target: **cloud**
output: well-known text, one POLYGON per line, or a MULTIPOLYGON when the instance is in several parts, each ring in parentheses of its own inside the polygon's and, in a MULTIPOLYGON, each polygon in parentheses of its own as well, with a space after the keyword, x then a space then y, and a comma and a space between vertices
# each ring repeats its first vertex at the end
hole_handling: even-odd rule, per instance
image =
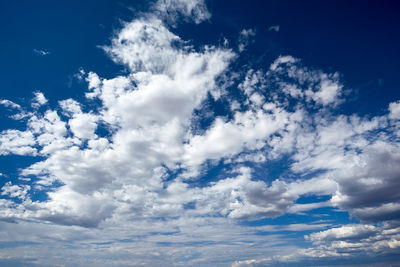
POLYGON ((239 52, 243 52, 249 44, 249 43, 253 41, 250 39, 256 35, 256 30, 254 29, 244 29, 240 32, 239 36, 238 45, 239 52))
POLYGON ((389 118, 392 119, 400 119, 400 101, 398 101, 396 102, 390 103, 389 106, 389 113, 390 111, 389 118))
POLYGON ((340 240, 352 240, 356 239, 367 238, 376 233, 378 229, 372 225, 348 225, 338 228, 334 228, 321 232, 314 233, 307 237, 305 237, 313 242, 319 243, 323 241, 340 240))
POLYGON ((282 92, 294 99, 303 99, 307 102, 313 102, 320 105, 326 106, 330 105, 335 106, 342 102, 341 98, 343 86, 340 82, 338 73, 332 73, 328 74, 318 70, 312 70, 302 66, 300 61, 290 56, 280 56, 271 64, 269 72, 267 74, 269 80, 280 79, 278 86, 282 91, 282 92))
POLYGON ((270 26, 268 29, 268 31, 272 31, 279 32, 280 28, 280 26, 278 25, 273 25, 275 26, 270 26))
MULTIPOLYGON (((305 108, 311 105, 322 106, 340 103, 341 86, 337 74, 326 74, 320 71, 308 69, 299 65, 299 60, 289 56, 280 57, 273 62, 268 71, 249 71, 238 86, 247 98, 247 110, 233 112, 231 119, 216 118, 209 128, 199 134, 191 133, 190 127, 192 112, 206 100, 207 93, 215 89, 216 79, 227 67, 234 54, 230 50, 210 47, 203 51, 199 51, 170 45, 180 39, 163 26, 161 21, 152 19, 148 21, 139 19, 129 24, 114 38, 111 46, 104 48, 115 61, 124 63, 130 67, 131 74, 110 79, 102 79, 92 71, 87 75, 89 99, 98 98, 103 104, 96 110, 85 113, 77 101, 70 99, 58 102, 68 121, 62 121, 56 111, 48 110, 42 115, 35 113, 28 121, 28 130, 24 132, 17 131, 3 134, 8 153, 32 154, 39 153, 48 157, 45 161, 38 162, 23 171, 24 176, 35 175, 41 178, 37 184, 48 186, 58 180, 64 186, 49 195, 50 201, 36 205, 44 215, 51 206, 53 216, 42 215, 47 220, 63 224, 96 225, 116 212, 117 203, 133 192, 151 202, 145 204, 137 199, 133 200, 141 216, 160 216, 182 212, 183 206, 190 202, 195 202, 198 214, 216 213, 233 218, 242 218, 258 216, 275 217, 287 212, 302 212, 319 207, 332 205, 349 208, 356 214, 362 206, 350 206, 346 191, 345 178, 328 178, 331 174, 303 181, 289 182, 275 180, 269 187, 263 181, 252 181, 250 173, 219 181, 204 188, 189 189, 184 182, 170 184, 167 188, 171 189, 178 185, 187 196, 181 199, 163 199, 157 191, 163 183, 162 178, 166 172, 162 165, 170 169, 184 168, 181 178, 192 179, 201 174, 200 169, 209 160, 239 163, 243 152, 248 151, 247 159, 258 161, 251 153, 257 153, 263 160, 276 158, 285 153, 294 152, 292 168, 296 172, 302 172, 312 169, 327 169, 338 175, 348 158, 355 155, 349 149, 346 156, 337 156, 344 148, 347 142, 369 131, 379 128, 378 118, 367 122, 355 117, 329 117, 324 112, 311 115, 305 108), (67 200, 70 196, 78 200, 81 193, 92 197, 84 201, 96 203, 95 193, 101 191, 104 196, 104 203, 108 203, 103 215, 93 218, 93 222, 87 222, 86 210, 76 209, 72 221, 63 215, 67 206, 74 211, 74 203, 67 200), (333 196, 332 202, 312 203, 307 205, 295 204, 296 199, 305 194, 328 194, 333 196), (95 132, 101 120, 111 133, 110 139, 98 137, 95 132), (304 107, 298 106, 294 109, 285 100, 290 98, 302 100, 304 107), (270 91, 272 98, 265 98, 262 94, 267 87, 280 89, 270 91), (314 128, 308 124, 307 116, 313 116, 318 123, 314 128), (84 148, 82 140, 88 140, 88 147, 84 148), (120 184, 120 188, 112 188, 111 184, 120 184), (288 85, 287 76, 295 81, 288 85), (151 205, 151 210, 142 209, 146 205, 151 205), (38 144, 41 149, 33 148, 33 144, 38 144), (127 162, 132 160, 136 163, 131 166, 127 162), (310 150, 310 142, 314 144, 314 149, 310 150), (106 197, 118 193, 114 198, 106 197), (137 53, 142 56, 133 57, 137 53)), ((48 100, 37 91, 33 104, 44 105, 48 100)))
POLYGON ((50 53, 49 51, 45 51, 40 49, 33 49, 33 51, 36 55, 45 56, 50 54, 50 53))
POLYGON ((0 104, 8 108, 15 109, 21 109, 21 106, 9 100, 5 99, 1 99, 0 102, 0 104))
POLYGON ((16 154, 17 155, 35 155, 37 151, 35 147, 36 142, 32 133, 28 131, 23 132, 18 130, 6 130, 1 132, 0 137, 0 155, 16 154))
POLYGON ((7 182, 2 188, 2 195, 7 195, 12 198, 14 198, 25 199, 25 198, 30 187, 29 185, 22 185, 24 186, 16 185, 12 185, 11 182, 7 182))
POLYGON ((365 251, 374 252, 378 254, 383 254, 395 252, 398 247, 400 247, 399 233, 400 229, 398 227, 392 228, 387 224, 381 227, 377 227, 372 225, 348 225, 337 228, 330 229, 325 231, 314 233, 305 237, 315 244, 321 245, 320 249, 325 248, 323 249, 347 256, 351 256, 351 253, 359 253, 365 251))
MULTIPOLYGON (((151 19, 150 21, 138 20, 126 25, 107 50, 116 61, 121 61, 131 67, 132 74, 108 80, 99 78, 95 73, 89 73, 87 78, 90 92, 89 98, 98 98, 103 104, 98 110, 87 113, 82 111, 80 103, 71 99, 60 101, 59 105, 68 119, 64 122, 55 110, 46 110, 43 115, 37 111, 28 119, 28 129, 24 134, 29 135, 39 147, 39 154, 47 156, 46 160, 37 162, 24 170, 22 175, 38 177, 37 188, 49 186, 56 182, 63 184, 59 189, 48 193, 49 201, 31 204, 37 210, 35 218, 63 225, 78 225, 92 227, 119 212, 116 208, 124 210, 126 200, 132 194, 142 197, 129 200, 133 209, 137 209, 137 216, 160 216, 174 210, 181 211, 184 203, 170 203, 158 197, 157 191, 162 187, 161 177, 165 171, 160 165, 165 164, 173 169, 183 150, 182 143, 189 129, 190 117, 194 109, 200 105, 210 91, 216 89, 215 80, 226 68, 234 54, 230 50, 208 47, 198 52, 191 49, 177 48, 171 44, 179 39, 163 26, 161 21, 151 19), (118 130, 113 133, 110 139, 98 137, 95 133, 99 120, 106 124, 110 131, 118 130), (132 51, 137 51, 142 57, 132 57, 132 51), (91 214, 92 209, 100 210, 98 216, 91 214), (146 200, 150 209, 145 208, 142 198, 146 200), (89 139, 86 147, 82 141, 89 139), (87 203, 86 207, 78 203, 87 203)), ((45 104, 47 100, 39 92, 35 94, 33 108, 45 104)), ((13 147, 7 138, 9 148, 13 147)))
POLYGON ((155 12, 158 16, 163 18, 167 21, 172 23, 176 23, 180 17, 184 17, 186 20, 190 20, 198 24, 211 18, 211 14, 208 10, 205 4, 204 0, 158 0, 152 7, 155 12))
POLYGON ((391 259, 398 257, 398 248, 400 245, 399 239, 400 237, 399 233, 400 229, 387 224, 380 227, 372 225, 358 224, 360 225, 346 225, 306 235, 305 238, 313 243, 316 247, 303 249, 298 249, 294 252, 284 255, 278 255, 269 257, 239 261, 234 262, 231 266, 275 266, 279 265, 288 266, 295 266, 298 264, 319 263, 323 264, 330 261, 342 265, 346 263, 362 265, 365 262, 369 266, 375 262, 380 256, 383 260, 377 266, 384 264, 390 264, 391 259), (361 254, 364 260, 360 259, 361 254))
POLYGON ((35 92, 34 94, 34 98, 32 100, 31 106, 34 108, 39 108, 41 106, 45 105, 48 101, 45 97, 43 93, 39 92, 35 92))

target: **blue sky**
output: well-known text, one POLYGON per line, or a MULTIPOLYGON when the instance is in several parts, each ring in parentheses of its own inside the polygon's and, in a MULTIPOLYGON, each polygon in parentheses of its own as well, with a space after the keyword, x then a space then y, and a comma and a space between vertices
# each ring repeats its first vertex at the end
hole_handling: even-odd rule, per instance
POLYGON ((369 266, 395 266, 400 256, 400 134, 400 97, 398 86, 400 31, 399 5, 394 1, 243 1, 160 0, 156 1, 37 1, 0 2, 1 64, 0 131, 0 265, 5 266, 369 266))

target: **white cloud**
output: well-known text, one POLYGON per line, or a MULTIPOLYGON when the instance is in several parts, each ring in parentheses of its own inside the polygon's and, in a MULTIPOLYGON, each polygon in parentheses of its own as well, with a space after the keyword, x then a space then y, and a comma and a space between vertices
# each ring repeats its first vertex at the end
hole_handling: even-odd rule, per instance
POLYGON ((45 97, 43 93, 39 92, 35 92, 34 94, 34 98, 32 100, 31 106, 34 108, 39 108, 41 106, 45 105, 48 101, 45 97))
POLYGON ((275 26, 271 26, 267 29, 270 31, 272 31, 279 32, 280 28, 280 26, 278 25, 273 25, 275 26))
POLYGON ((224 122, 221 118, 217 118, 212 126, 204 135, 198 136, 193 136, 185 147, 185 152, 184 156, 185 162, 190 165, 197 165, 202 163, 207 159, 218 159, 225 157, 233 156, 243 151, 245 148, 253 150, 262 148, 265 145, 264 140, 271 135, 284 128, 290 119, 290 114, 278 108, 274 108, 271 113, 261 110, 254 112, 250 111, 244 112, 236 112, 234 116, 234 120, 229 122, 224 122))
POLYGON ((0 101, 0 105, 2 105, 9 108, 16 109, 21 109, 21 106, 9 100, 5 99, 1 99, 0 101))
MULTIPOLYGON (((332 103, 336 101, 339 94, 342 88, 342 86, 336 82, 329 79, 325 76, 321 78, 321 82, 320 87, 317 91, 314 92, 310 90, 308 90, 304 93, 312 99, 317 103, 319 103, 323 105, 327 105, 332 103)), ((337 75, 335 73, 332 78, 337 79, 337 75)))
MULTIPOLYGON (((131 209, 137 209, 137 216, 157 216, 182 211, 183 203, 175 203, 159 198, 157 191, 163 186, 161 178, 165 171, 160 167, 163 163, 174 169, 183 150, 182 143, 190 130, 189 124, 192 112, 206 97, 208 92, 216 89, 215 80, 226 68, 234 54, 228 50, 209 47, 199 52, 182 47, 175 47, 172 43, 180 39, 173 34, 158 20, 151 19, 147 21, 138 20, 126 25, 107 50, 117 60, 131 66, 132 74, 111 79, 100 79, 96 73, 89 72, 88 76, 90 99, 99 98, 103 104, 95 113, 83 113, 80 102, 70 99, 59 102, 62 112, 69 118, 66 124, 54 110, 46 110, 43 115, 36 111, 28 121, 28 131, 40 147, 40 153, 47 156, 46 160, 38 162, 23 170, 22 176, 36 176, 39 180, 35 183, 38 189, 52 185, 56 180, 64 185, 49 194, 49 201, 32 205, 36 211, 35 218, 69 226, 73 224, 92 227, 128 208, 124 203, 130 198, 131 209), (95 133, 99 119, 107 124, 111 131, 115 131, 110 138, 98 138, 95 133), (88 148, 78 139, 88 139, 88 148), (132 51, 140 53, 141 57, 137 58, 132 56, 132 51), (95 217, 89 213, 95 209, 100 211, 95 217), (142 197, 131 199, 132 192, 142 197), (87 203, 86 207, 79 203, 87 203)), ((46 101, 40 101, 42 95, 37 93, 35 103, 44 104, 46 101)))
POLYGON ((51 53, 48 51, 43 50, 39 49, 33 49, 33 52, 38 55, 43 56, 49 55, 51 53))
POLYGON ((389 104, 389 113, 390 111, 389 118, 392 119, 400 119, 400 101, 396 101, 398 102, 393 102, 389 104))
POLYGON ((30 186, 28 185, 12 185, 12 183, 11 182, 7 182, 2 188, 2 192, 1 195, 7 195, 12 198, 14 198, 25 199, 25 198, 27 194, 30 189, 30 186))
POLYGON ((270 67, 270 70, 274 71, 278 70, 278 67, 283 64, 294 63, 298 62, 298 60, 291 56, 281 56, 277 58, 270 67))
POLYGON ((243 52, 252 40, 250 39, 253 38, 256 34, 256 30, 254 29, 244 29, 240 32, 239 36, 238 45, 239 52, 243 52))
POLYGON ((7 130, 2 132, 1 131, 0 140, 0 155, 16 154, 17 155, 35 155, 37 151, 35 147, 36 143, 34 137, 32 133, 28 131, 23 132, 18 130, 7 130))
POLYGON ((59 105, 65 114, 69 116, 76 114, 81 114, 82 112, 80 103, 72 99, 69 99, 65 100, 59 101, 59 105))
POLYGON ((347 225, 342 227, 334 228, 325 231, 313 233, 305 238, 316 243, 321 243, 322 241, 343 240, 360 239, 367 238, 375 234, 379 230, 375 226, 371 225, 347 225))
POLYGON ((32 115, 30 112, 28 112, 25 110, 18 104, 6 99, 1 99, 0 101, 0 105, 2 105, 7 108, 11 109, 12 111, 16 111, 18 112, 14 114, 9 116, 11 119, 16 120, 22 120, 32 115))
POLYGON ((170 22, 176 23, 181 16, 189 20, 193 20, 197 24, 210 19, 211 15, 206 6, 204 0, 159 0, 154 4, 153 8, 157 14, 165 19, 170 22))
POLYGON ((373 252, 379 255, 383 255, 386 253, 396 252, 394 250, 398 248, 400 236, 400 228, 396 227, 392 227, 388 224, 378 227, 371 225, 365 225, 362 224, 358 225, 347 225, 337 228, 330 229, 325 231, 314 233, 305 237, 315 244, 320 245, 319 249, 315 249, 316 253, 319 250, 331 251, 331 254, 337 254, 349 257, 352 253, 369 252, 373 252))
POLYGON ((267 76, 271 79, 269 80, 278 79, 279 83, 279 86, 286 95, 296 99, 304 99, 308 102, 313 102, 325 106, 331 105, 332 106, 336 106, 344 101, 341 98, 343 86, 340 82, 338 73, 327 74, 319 70, 312 70, 305 67, 301 66, 300 61, 290 56, 280 56, 271 64, 269 72, 267 72, 267 76), (287 83, 288 80, 292 82, 287 83), (294 79, 296 82, 292 83, 294 79))
POLYGON ((160 20, 156 19, 149 20, 137 20, 130 23, 125 26, 118 35, 118 38, 113 38, 113 43, 111 47, 104 47, 105 51, 109 53, 115 61, 128 65, 133 72, 140 71, 149 71, 153 73, 158 73, 167 72, 169 65, 173 65, 173 61, 178 56, 179 52, 173 48, 172 43, 180 41, 180 38, 168 30, 160 20))
POLYGON ((83 139, 95 138, 96 136, 95 131, 97 127, 97 123, 98 118, 96 115, 85 113, 86 114, 83 113, 79 114, 75 114, 72 119, 70 119, 68 123, 73 134, 77 137, 83 139))

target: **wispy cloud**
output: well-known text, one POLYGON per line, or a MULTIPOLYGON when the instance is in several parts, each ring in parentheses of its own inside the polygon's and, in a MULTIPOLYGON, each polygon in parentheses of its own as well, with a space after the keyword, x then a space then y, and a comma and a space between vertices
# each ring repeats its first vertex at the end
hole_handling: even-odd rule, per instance
POLYGON ((50 52, 48 51, 43 50, 34 48, 33 51, 36 55, 45 56, 50 54, 50 52))
POLYGON ((244 29, 239 33, 238 46, 239 52, 243 52, 249 44, 250 43, 255 41, 251 39, 256 35, 256 30, 254 29, 244 29))
POLYGON ((4 105, 2 106, 13 109, 21 109, 21 106, 20 105, 13 102, 9 100, 5 99, 0 99, 0 105, 4 105))
POLYGON ((269 31, 273 31, 278 32, 280 31, 280 26, 278 25, 272 25, 274 26, 270 26, 268 29, 269 31))

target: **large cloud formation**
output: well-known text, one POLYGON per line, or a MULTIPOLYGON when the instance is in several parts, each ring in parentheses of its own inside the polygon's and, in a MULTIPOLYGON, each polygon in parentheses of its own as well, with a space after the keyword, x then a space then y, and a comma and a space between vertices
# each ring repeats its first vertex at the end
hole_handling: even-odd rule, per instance
POLYGON ((230 66, 244 48, 235 51, 226 46, 206 46, 197 50, 167 28, 183 17, 198 23, 211 19, 203 1, 159 1, 152 6, 152 12, 125 25, 104 49, 114 61, 127 67, 129 73, 107 80, 93 72, 83 73, 88 85, 86 101, 62 100, 56 108, 50 108, 44 95, 36 91, 30 110, 8 100, 1 100, 0 104, 17 112, 10 117, 26 122, 26 129, 7 129, 0 134, 0 155, 14 154, 37 157, 37 162, 20 170, 18 180, 8 182, 1 188, 1 241, 18 243, 18 249, 2 249, 0 253, 2 259, 18 259, 30 264, 53 265, 68 261, 77 266, 100 265, 203 265, 232 263, 236 265, 267 265, 277 261, 292 261, 306 257, 351 257, 357 253, 375 253, 381 255, 398 253, 399 244, 400 184, 399 102, 390 103, 384 116, 365 116, 340 114, 340 107, 345 101, 345 92, 338 73, 328 73, 303 66, 300 60, 289 56, 279 56, 268 68, 235 72, 230 66), (241 219, 273 218, 285 214, 303 214, 322 207, 346 211, 363 223, 335 227, 329 222, 314 222, 308 225, 257 226, 247 227, 241 224, 241 219), (275 232, 321 230, 305 237, 313 246, 307 249, 293 247, 288 239, 275 232), (286 173, 276 177, 255 175, 257 165, 267 166, 283 159, 286 173), (308 203, 296 202, 303 196, 330 196, 327 200, 308 203), (209 102, 225 105, 226 114, 216 116, 209 102), (220 165, 222 175, 210 178, 208 171, 220 165), (33 246, 22 260, 19 253, 28 246, 33 246), (93 109, 83 108, 88 103, 101 103, 93 109), (46 195, 38 201, 31 197, 39 192, 46 195), (282 257, 262 258, 279 252, 282 257), (269 232, 268 242, 259 233, 269 232))

